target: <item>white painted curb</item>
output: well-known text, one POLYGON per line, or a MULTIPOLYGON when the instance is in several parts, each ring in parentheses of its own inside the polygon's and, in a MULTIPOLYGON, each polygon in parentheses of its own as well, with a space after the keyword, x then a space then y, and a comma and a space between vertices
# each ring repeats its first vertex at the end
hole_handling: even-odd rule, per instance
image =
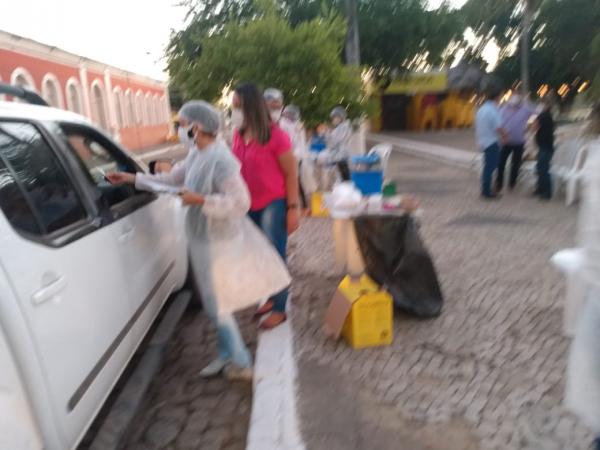
POLYGON ((478 171, 480 166, 481 154, 455 148, 429 143, 383 134, 373 134, 367 135, 367 140, 373 141, 379 143, 389 143, 393 145, 395 149, 404 153, 430 160, 438 162, 443 162, 460 167, 478 171))
POLYGON ((246 450, 306 450, 299 431, 296 410, 296 391, 295 387, 296 369, 293 351, 293 332, 291 324, 292 315, 290 310, 291 304, 288 300, 288 320, 273 330, 260 333, 254 369, 254 384, 253 403, 246 450))

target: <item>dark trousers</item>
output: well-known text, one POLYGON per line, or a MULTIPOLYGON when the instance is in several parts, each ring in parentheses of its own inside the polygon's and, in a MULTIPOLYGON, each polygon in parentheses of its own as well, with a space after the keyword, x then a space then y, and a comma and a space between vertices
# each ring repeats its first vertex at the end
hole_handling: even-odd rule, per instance
POLYGON ((504 174, 506 165, 509 157, 512 155, 511 162, 511 166, 509 182, 509 186, 511 189, 515 187, 518 177, 524 151, 524 144, 518 145, 504 145, 501 150, 496 181, 496 186, 498 191, 502 190, 504 183, 504 174))
POLYGON ((342 179, 342 181, 348 181, 352 178, 351 177, 348 161, 346 160, 342 160, 337 163, 337 167, 339 172, 342 179))
POLYGON ((550 173, 551 162, 553 154, 553 148, 548 148, 540 147, 538 153, 536 170, 538 175, 538 180, 536 192, 541 198, 548 199, 552 198, 552 181, 550 173))
POLYGON ((309 200, 307 197, 305 192, 301 181, 302 161, 300 161, 298 165, 298 179, 299 185, 300 203, 302 208, 305 209, 309 207, 309 200))
POLYGON ((492 188, 492 179, 494 171, 496 170, 498 166, 500 150, 499 145, 495 143, 483 150, 484 162, 481 180, 481 195, 485 197, 493 197, 492 188))
MULTIPOLYGON (((287 201, 282 199, 280 200, 275 200, 262 210, 254 211, 249 211, 249 216, 254 222, 263 232, 267 238, 275 248, 283 260, 286 261, 287 239, 287 201)), ((286 304, 288 296, 288 288, 272 296, 273 304, 273 312, 285 312, 286 304)))

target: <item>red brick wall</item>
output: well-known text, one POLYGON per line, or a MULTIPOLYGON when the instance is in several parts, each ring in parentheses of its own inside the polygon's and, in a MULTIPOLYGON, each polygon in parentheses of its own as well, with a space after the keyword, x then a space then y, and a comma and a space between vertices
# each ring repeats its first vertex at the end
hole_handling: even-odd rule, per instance
MULTIPOLYGON (((42 88, 42 81, 45 75, 49 73, 55 75, 59 82, 63 105, 67 108, 66 89, 67 80, 72 77, 76 78, 83 89, 79 67, 72 66, 52 61, 52 52, 49 52, 48 59, 31 56, 17 52, 0 48, 0 78, 5 82, 10 82, 11 75, 16 68, 21 67, 28 71, 34 80, 36 90, 41 94, 42 88)), ((156 146, 166 142, 169 129, 169 123, 157 125, 142 125, 134 127, 126 127, 119 130, 120 139, 123 146, 134 151, 139 151, 149 147, 156 146)), ((120 87, 123 93, 124 102, 127 89, 131 89, 134 97, 138 91, 142 91, 144 98, 148 92, 153 98, 156 94, 159 99, 166 94, 165 89, 152 85, 147 85, 112 73, 110 74, 112 88, 120 87)), ((89 70, 87 72, 88 84, 88 90, 90 94, 93 81, 98 80, 104 88, 105 95, 113 95, 113 92, 108 92, 105 85, 104 74, 89 70)), ((110 113, 106 111, 106 118, 110 113)))

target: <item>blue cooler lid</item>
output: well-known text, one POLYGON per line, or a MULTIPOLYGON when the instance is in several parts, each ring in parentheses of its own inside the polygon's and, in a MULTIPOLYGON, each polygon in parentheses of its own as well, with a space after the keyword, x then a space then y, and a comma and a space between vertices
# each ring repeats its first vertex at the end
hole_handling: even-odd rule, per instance
POLYGON ((351 160, 353 164, 357 165, 361 164, 370 165, 376 164, 380 162, 380 157, 376 154, 370 154, 372 155, 357 156, 353 156, 351 160))

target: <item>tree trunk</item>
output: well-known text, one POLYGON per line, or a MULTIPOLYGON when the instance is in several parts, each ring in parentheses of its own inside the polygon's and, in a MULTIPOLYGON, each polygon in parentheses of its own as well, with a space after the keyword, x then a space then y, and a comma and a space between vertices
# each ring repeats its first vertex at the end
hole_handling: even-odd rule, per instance
POLYGON ((529 96, 530 88, 529 82, 530 78, 530 53, 531 43, 530 34, 533 12, 534 9, 533 0, 524 0, 524 8, 522 20, 521 41, 521 92, 523 96, 529 96))
POLYGON ((360 48, 357 7, 357 0, 345 0, 346 11, 348 22, 348 31, 346 41, 346 61, 348 65, 360 65, 360 48))

